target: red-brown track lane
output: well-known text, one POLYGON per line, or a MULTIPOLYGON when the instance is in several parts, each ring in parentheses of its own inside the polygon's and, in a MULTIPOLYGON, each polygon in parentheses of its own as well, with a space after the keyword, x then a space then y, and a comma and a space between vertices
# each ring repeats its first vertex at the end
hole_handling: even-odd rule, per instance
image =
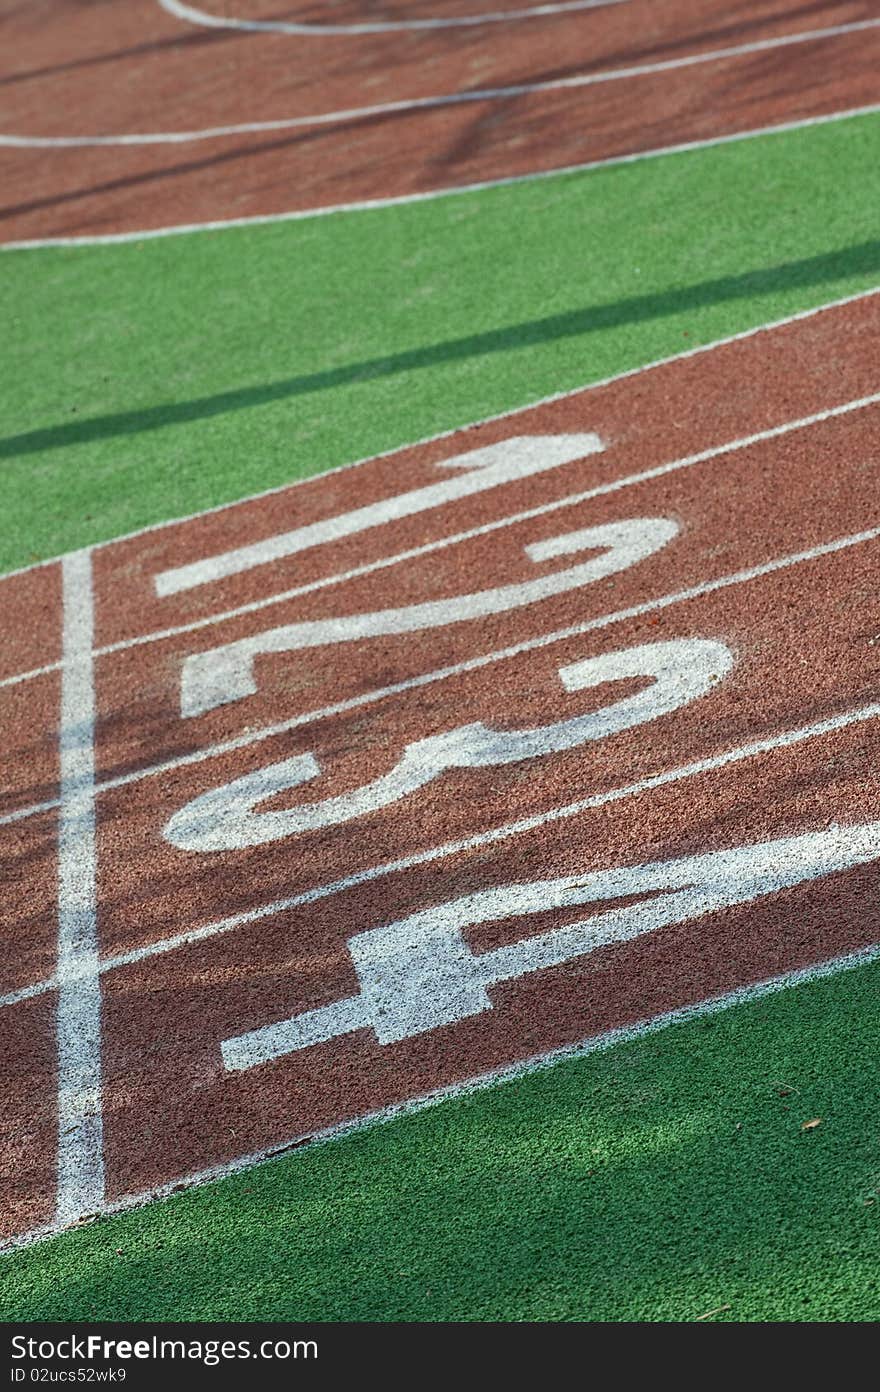
POLYGON ((4 1062, 0 1075, 0 1240, 50 1221, 53 1213, 56 1187, 57 1122, 54 994, 47 994, 0 1010, 0 1057, 4 1062))
MULTIPOLYGON (((878 525, 876 470, 877 407, 867 408, 450 548, 241 618, 98 659, 99 765, 106 776, 173 756, 510 643, 878 525), (257 661, 258 695, 194 719, 180 719, 180 678, 185 655, 294 620, 353 613, 473 591, 566 567, 578 558, 534 566, 523 557, 522 545, 538 538, 626 517, 659 516, 675 519, 683 531, 660 552, 612 578, 508 614, 418 634, 264 658, 257 661)), ((866 394, 876 385, 869 346, 879 301, 873 296, 687 359, 672 362, 601 387, 287 490, 100 549, 95 556, 99 641, 202 616, 347 567, 541 503, 727 442, 866 394), (168 566, 200 558, 360 505, 437 479, 436 459, 507 436, 595 428, 609 444, 606 453, 435 510, 163 599, 154 599, 154 576, 168 566)))
POLYGON ((29 987, 52 976, 55 969, 58 931, 57 922, 57 815, 51 811, 0 827, 0 989, 0 996, 29 987))
POLYGON ((679 56, 872 19, 874 8, 863 0, 813 0, 805 5, 786 0, 740 0, 732 5, 710 0, 697 9, 683 0, 658 6, 651 0, 629 0, 584 12, 441 31, 322 37, 212 31, 178 20, 161 9, 156 0, 130 0, 125 6, 77 8, 59 2, 36 13, 24 7, 3 22, 8 54, 2 81, 7 90, 6 121, 13 117, 21 134, 58 135, 183 131, 325 113, 476 88, 500 86, 673 59, 679 56))
MULTIPOLYGON (((0 212, 2 240, 144 229, 187 222, 257 215, 385 197, 579 163, 823 114, 874 102, 879 38, 867 31, 626 81, 327 127, 263 133, 175 146, 0 151, 0 174, 6 194, 0 212)), ((688 6, 658 7, 636 2, 562 18, 432 35, 313 41, 330 49, 326 60, 317 59, 311 42, 281 35, 185 34, 176 49, 171 19, 138 6, 144 18, 139 43, 127 26, 112 82, 96 83, 92 59, 107 52, 107 37, 83 36, 82 67, 77 67, 66 42, 53 67, 51 35, 46 33, 28 61, 38 76, 11 86, 10 116, 18 133, 69 135, 75 111, 79 130, 103 134, 142 129, 193 129, 342 109, 457 90, 563 77, 574 72, 652 62, 872 17, 864 4, 746 7, 693 18, 688 6), (258 116, 238 97, 243 91, 258 101, 258 116), (156 51, 145 52, 144 33, 155 37, 156 51)))
MULTIPOLYGON (((109 776, 172 758, 405 680, 668 594, 880 525, 878 439, 880 433, 879 404, 693 467, 496 533, 316 595, 306 596, 200 630, 106 656, 97 663, 100 722, 98 745, 99 775, 109 776), (286 624, 448 599, 450 619, 455 617, 457 596, 557 574, 584 562, 583 553, 534 565, 524 553, 528 543, 629 518, 670 518, 681 530, 660 551, 605 579, 508 612, 437 628, 259 657, 253 665, 258 692, 194 717, 181 715, 181 681, 186 657, 286 624)), ((880 629, 880 609, 861 615, 867 639, 880 629)), ((445 700, 442 690, 419 699, 445 700)), ((598 641, 614 641, 616 627, 598 641)), ((659 615, 663 627, 676 620, 659 615)), ((494 672, 503 679, 503 663, 494 672)))
POLYGON ((6 576, 0 576, 0 682, 9 677, 53 663, 61 657, 61 567, 56 562, 6 576))
POLYGON ((0 729, 2 736, 0 747, 0 816, 57 797, 59 772, 58 735, 60 678, 56 671, 0 689, 0 729))
POLYGON ((0 815, 20 807, 50 799, 57 795, 58 770, 58 728, 60 683, 58 673, 53 671, 20 683, 2 684, 17 675, 59 662, 61 650, 61 614, 60 565, 54 564, 0 578, 0 769, 0 815))
POLYGON ((623 785, 876 699, 880 669, 880 651, 869 639, 880 627, 877 599, 878 553, 875 543, 678 605, 665 613, 619 624, 613 631, 573 638, 340 717, 332 717, 299 731, 105 793, 98 800, 102 944, 108 953, 176 934, 450 840, 489 832, 503 823, 549 810, 563 803, 623 785), (636 728, 570 751, 497 767, 445 771, 421 788, 377 812, 251 849, 219 853, 177 849, 162 838, 167 820, 190 800, 239 776, 301 752, 314 752, 322 771, 314 780, 265 804, 275 810, 347 793, 392 770, 410 743, 475 721, 506 730, 532 728, 585 714, 642 687, 644 678, 593 691, 565 692, 557 674, 563 665, 656 640, 709 638, 726 644, 734 656, 733 670, 698 700, 636 728))
MULTIPOLYGON (((877 775, 878 731, 873 723, 769 755, 552 825, 493 848, 483 848, 374 883, 190 947, 109 972, 104 978, 108 1177, 111 1194, 135 1191, 368 1112, 731 989, 875 943, 880 937, 880 871, 875 863, 676 926, 492 988, 493 1011, 390 1045, 379 1046, 370 1031, 362 1030, 241 1073, 224 1073, 219 1044, 224 1039, 357 993, 358 984, 345 943, 354 934, 483 887, 705 852, 880 815, 877 775)), ((593 905, 559 914, 511 919, 466 933, 477 952, 579 919, 603 906, 593 905)))
MULTIPOLYGON (((277 492, 155 529, 98 549, 94 555, 97 647, 212 615, 279 592, 561 497, 804 417, 877 392, 876 339, 880 324, 880 291, 687 357, 682 357, 444 437, 382 456, 352 469, 335 470, 277 492), (606 452, 403 519, 180 593, 157 598, 154 581, 160 571, 212 556, 448 478, 441 461, 516 435, 559 433, 595 431, 607 445, 606 452)), ((699 465, 691 478, 699 492, 699 465)), ((617 499, 626 508, 627 489, 617 499)), ((316 601, 302 595, 304 607, 316 601)))

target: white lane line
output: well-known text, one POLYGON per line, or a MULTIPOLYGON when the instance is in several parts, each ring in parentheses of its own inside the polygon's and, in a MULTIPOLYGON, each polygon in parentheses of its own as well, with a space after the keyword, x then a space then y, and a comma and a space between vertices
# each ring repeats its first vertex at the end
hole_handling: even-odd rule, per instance
POLYGON ((0 679, 0 689, 36 679, 60 670, 64 664, 59 660, 40 667, 32 669, 0 679))
MULTIPOLYGON (((781 749, 829 735, 846 728, 880 718, 880 703, 872 703, 689 763, 648 776, 636 782, 583 798, 460 840, 444 843, 400 859, 375 866, 286 898, 275 900, 257 907, 108 957, 100 961, 99 972, 105 973, 222 935, 257 921, 315 903, 385 877, 458 854, 482 848, 607 805, 781 749)), ((49 979, 28 988, 31 995, 39 995, 54 988, 55 982, 49 979)), ((0 998, 0 1007, 11 1002, 8 998, 0 998)))
MULTIPOLYGON (((880 703, 874 703, 765 739, 740 746, 717 755, 647 777, 637 782, 594 795, 459 841, 451 842, 366 870, 288 898, 276 900, 248 911, 104 959, 98 969, 103 973, 234 930, 249 923, 319 901, 371 881, 452 855, 479 848, 639 794, 808 740, 821 737, 852 725, 880 718, 880 703)), ((54 981, 48 980, 27 989, 32 996, 54 988, 54 981)), ((6 998, 0 998, 0 1006, 9 1003, 6 998)))
POLYGON ((104 1197, 103 1131, 101 1101, 101 999, 97 920, 94 745, 95 698, 92 660, 94 616, 90 552, 81 550, 63 561, 63 665, 60 734, 60 803, 58 861, 58 968, 57 1039, 58 1055, 58 1157, 57 1222, 69 1222, 99 1209, 104 1197))
POLYGON ((52 811, 60 806, 60 799, 56 798, 25 806, 4 814, 0 818, 0 826, 14 823, 42 813, 52 811))
MULTIPOLYGON (((94 656, 100 657, 207 628, 247 614, 257 612, 299 596, 349 581, 528 520, 532 520, 712 459, 880 403, 879 392, 707 449, 698 453, 535 506, 372 562, 284 590, 272 595, 186 623, 152 631, 97 648, 94 656)), ((0 688, 21 683, 57 670, 62 664, 54 663, 0 680, 0 688)), ((333 540, 332 530, 335 518, 319 524, 324 540, 333 540)), ((249 551, 272 545, 277 539, 272 537, 267 543, 256 543, 249 551)), ((210 566, 210 562, 203 562, 186 570, 210 566)), ((798 553, 798 559, 805 559, 814 553, 798 553)), ((857 539, 862 540, 874 534, 859 533, 857 539)))
MULTIPOLYGON (((664 1029, 716 1014, 794 988, 880 961, 880 945, 873 945, 802 968, 798 968, 676 1009, 506 1065, 469 1079, 390 1106, 316 1132, 296 1134, 279 1143, 140 1192, 119 1198, 101 1208, 106 1215, 125 1212, 176 1194, 182 1187, 189 1188, 216 1181, 296 1152, 302 1154, 313 1145, 320 1145, 437 1106, 447 1101, 553 1068, 558 1064, 639 1040, 664 1029)), ((31 1245, 56 1235, 64 1225, 53 1222, 0 1243, 0 1253, 31 1245)))
MULTIPOLYGON (((464 430, 508 420, 539 408, 607 387, 654 370, 673 365, 755 337, 880 295, 880 289, 872 287, 794 313, 626 370, 518 405, 477 420, 459 424, 440 432, 345 463, 325 468, 316 473, 178 517, 162 520, 92 545, 92 551, 98 551, 157 532, 291 491, 393 456, 404 450, 411 450, 453 437, 464 430)), ((56 565, 64 558, 62 554, 0 574, 0 582, 56 565)), ((135 240, 128 234, 118 234, 125 240, 135 240)))
MULTIPOLYGON (((95 788, 98 794, 154 776, 247 748, 254 744, 326 718, 351 711, 403 692, 438 682, 559 642, 696 599, 721 589, 740 584, 865 543, 880 540, 879 527, 823 543, 804 551, 793 553, 674 592, 561 629, 526 640, 505 649, 497 650, 326 706, 202 749, 99 782, 95 788)), ((22 820, 58 806, 58 801, 48 801, 15 810, 0 817, 0 826, 22 820)))
POLYGON ((294 222, 339 214, 366 212, 449 198, 538 181, 559 178, 737 143, 751 139, 782 134, 880 113, 880 104, 872 104, 691 141, 658 147, 581 163, 391 197, 355 201, 269 214, 261 214, 114 233, 77 235, 17 240, 0 244, 0 252, 29 251, 56 248, 71 248, 134 243, 176 236, 294 222))
POLYGON ((258 920, 313 903, 387 876, 454 855, 483 848, 556 822, 745 760, 830 734, 853 725, 880 718, 880 703, 873 703, 762 740, 758 740, 691 763, 648 776, 636 782, 577 800, 545 812, 502 825, 487 832, 445 843, 384 864, 367 869, 294 896, 276 900, 253 909, 139 947, 105 960, 101 970, 110 970, 217 936, 258 920))
POLYGON ((514 436, 437 462, 432 483, 339 513, 231 550, 156 573, 153 578, 157 596, 166 597, 250 570, 378 527, 382 527, 516 481, 521 481, 603 451, 606 445, 595 433, 514 436))
POLYGON ((21 1002, 43 994, 57 986, 57 980, 53 977, 7 993, 0 996, 0 1008, 15 1005, 21 1002))
POLYGON ((327 37, 470 27, 557 16, 626 2, 626 0, 560 0, 556 3, 545 3, 512 10, 462 15, 449 17, 333 24, 269 20, 246 20, 230 16, 214 14, 183 3, 179 0, 158 0, 160 7, 176 18, 203 27, 250 32, 327 37))
POLYGON ((182 144, 222 138, 373 120, 379 117, 410 114, 476 103, 500 101, 552 92, 577 90, 611 82, 655 75, 807 43, 817 43, 880 27, 880 18, 876 18, 787 35, 661 61, 494 88, 476 89, 288 118, 232 124, 190 131, 130 133, 108 135, 38 136, 0 133, 0 146, 45 149, 166 145, 182 144))

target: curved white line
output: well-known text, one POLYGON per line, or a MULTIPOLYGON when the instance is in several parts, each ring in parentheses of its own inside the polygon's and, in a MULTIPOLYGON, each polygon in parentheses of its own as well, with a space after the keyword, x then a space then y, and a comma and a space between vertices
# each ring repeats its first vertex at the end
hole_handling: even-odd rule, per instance
POLYGON ((349 24, 329 24, 250 20, 215 15, 175 0, 157 0, 161 7, 176 18, 205 27, 229 29, 245 32, 263 32, 310 36, 344 36, 424 30, 433 30, 509 22, 533 18, 549 17, 627 2, 627 0, 567 0, 563 3, 547 3, 511 11, 446 18, 429 18, 393 21, 380 21, 349 24))
POLYGON ((91 136, 26 136, 0 133, 0 146, 23 148, 67 148, 91 146, 132 146, 185 143, 204 140, 363 120, 381 116, 421 111, 470 103, 499 100, 551 91, 577 89, 618 80, 652 75, 725 59, 738 57, 803 43, 814 42, 880 27, 880 17, 811 31, 807 31, 652 63, 496 88, 478 89, 305 116, 208 128, 194 131, 91 136))

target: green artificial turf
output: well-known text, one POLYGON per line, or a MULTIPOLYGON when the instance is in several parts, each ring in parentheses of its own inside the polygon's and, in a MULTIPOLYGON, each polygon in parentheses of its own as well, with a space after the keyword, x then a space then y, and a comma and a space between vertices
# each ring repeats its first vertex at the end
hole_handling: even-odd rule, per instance
POLYGON ((880 1035, 880 964, 837 975, 423 1111, 100 1223, 0 1260, 0 1320, 178 1319, 311 1320, 693 1320, 713 1310, 718 1320, 877 1320, 880 1316, 880 1144, 877 1040, 880 1035))
POLYGON ((0 536, 0 570, 237 497, 564 390, 871 285, 880 279, 876 170, 880 161, 880 116, 867 116, 723 146, 403 206, 116 246, 10 252, 0 256, 3 337, 0 352, 0 516, 12 520, 0 536))

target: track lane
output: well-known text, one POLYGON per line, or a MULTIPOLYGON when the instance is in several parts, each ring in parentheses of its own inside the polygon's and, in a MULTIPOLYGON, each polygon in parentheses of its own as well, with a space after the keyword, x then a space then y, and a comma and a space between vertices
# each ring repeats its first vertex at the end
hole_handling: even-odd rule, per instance
POLYGON ((776 2, 755 11, 700 16, 696 28, 689 10, 672 13, 636 1, 583 15, 502 27, 504 44, 478 30, 447 31, 442 39, 416 35, 315 41, 332 47, 325 61, 310 53, 297 73, 289 36, 197 33, 187 38, 162 30, 171 20, 140 7, 140 42, 134 42, 131 11, 119 36, 118 81, 95 88, 92 63, 107 56, 106 41, 83 26, 81 65, 67 56, 50 79, 45 61, 13 88, 20 133, 64 137, 70 129, 46 127, 52 112, 93 112, 92 134, 205 129, 247 123, 248 111, 229 112, 229 85, 259 101, 258 121, 299 121, 323 113, 424 99, 427 81, 436 94, 569 81, 604 72, 600 86, 515 95, 434 109, 337 118, 337 127, 267 131, 213 138, 209 148, 121 148, 42 151, 43 189, 34 187, 32 155, 26 150, 0 149, 0 169, 8 195, 0 214, 3 239, 107 233, 205 221, 218 216, 218 187, 223 189, 223 215, 254 216, 413 193, 607 158, 853 108, 877 100, 873 80, 880 30, 832 34, 836 26, 873 24, 875 18, 858 3, 824 5, 795 13, 776 2), (828 36, 782 48, 747 49, 814 31, 828 36), (654 72, 651 68, 731 51, 709 63, 654 72), (608 82, 604 76, 638 67, 639 75, 608 82), (353 101, 360 81, 368 100, 353 101))

